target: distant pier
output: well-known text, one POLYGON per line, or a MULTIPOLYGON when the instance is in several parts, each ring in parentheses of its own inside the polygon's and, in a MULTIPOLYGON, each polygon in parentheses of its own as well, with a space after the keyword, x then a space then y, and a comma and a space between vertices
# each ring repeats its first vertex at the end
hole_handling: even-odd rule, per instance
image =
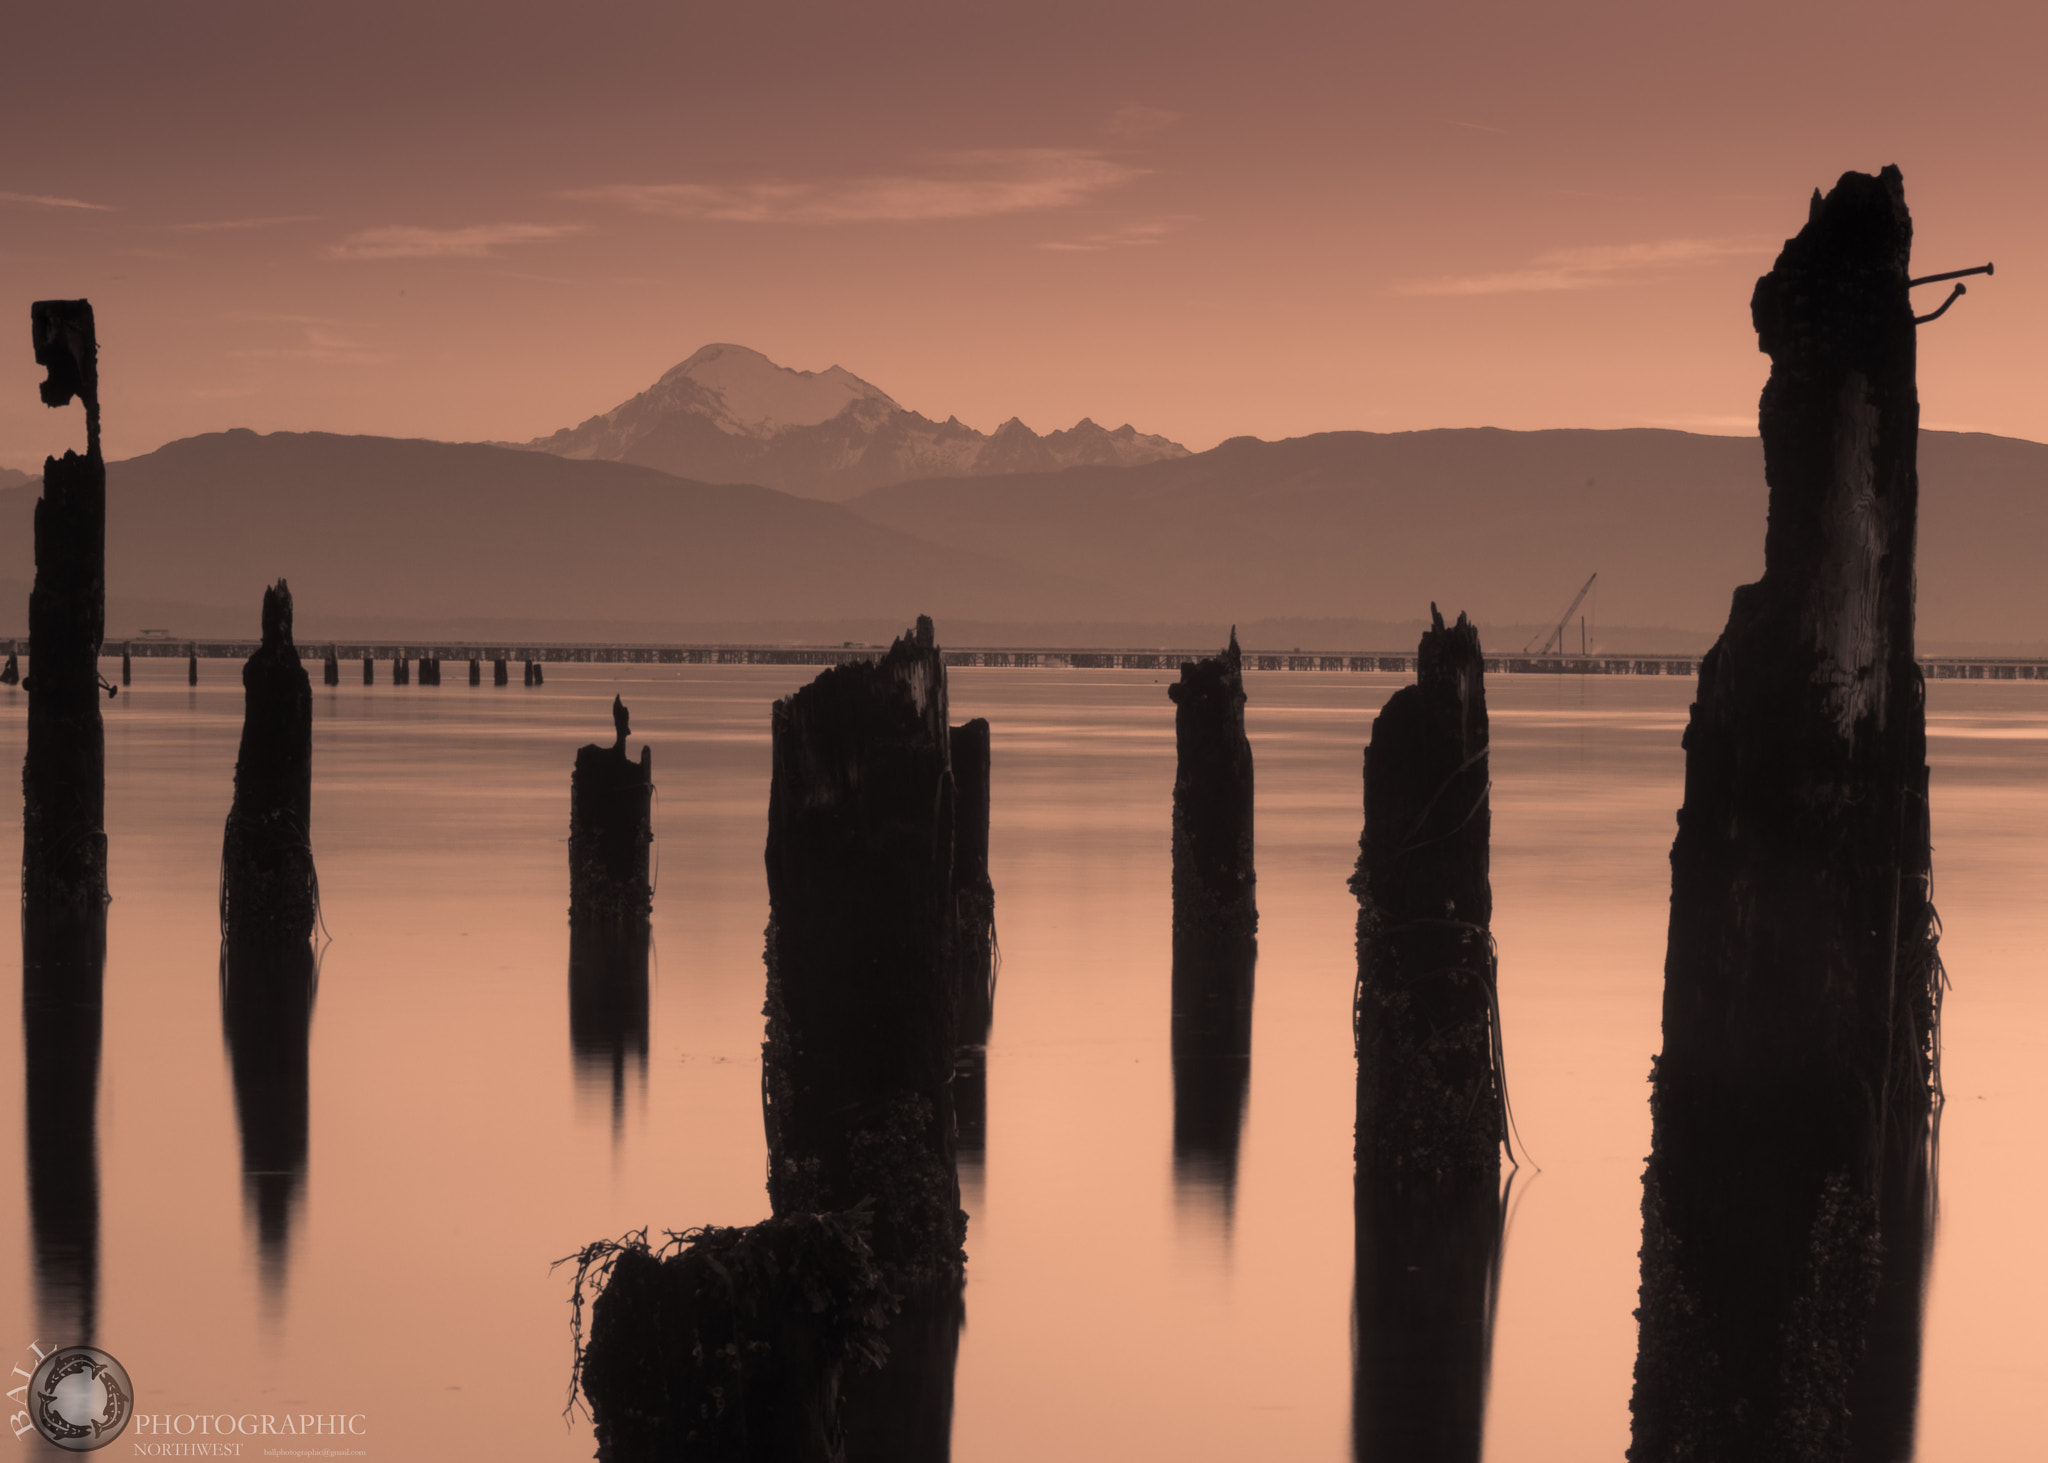
MULTIPOLYGON (((578 644, 408 640, 309 642, 303 649, 309 659, 325 659, 330 647, 338 660, 389 661, 429 659, 437 661, 711 665, 824 666, 882 657, 886 645, 578 644)), ((1212 650, 1046 648, 947 648, 943 656, 948 667, 1178 671, 1183 662, 1200 660, 1212 650)), ((1629 675, 1696 676, 1701 662, 1698 655, 1493 655, 1484 659, 1485 675, 1629 675)), ((1415 653, 1246 652, 1242 661, 1246 672, 1298 671, 1414 674, 1415 653)), ((245 659, 258 647, 254 640, 150 638, 106 642, 103 655, 152 658, 245 659)), ((1923 656, 1920 663, 1927 679, 2048 680, 2048 659, 1923 656)), ((24 641, 8 641, 9 650, 25 649, 24 641)))

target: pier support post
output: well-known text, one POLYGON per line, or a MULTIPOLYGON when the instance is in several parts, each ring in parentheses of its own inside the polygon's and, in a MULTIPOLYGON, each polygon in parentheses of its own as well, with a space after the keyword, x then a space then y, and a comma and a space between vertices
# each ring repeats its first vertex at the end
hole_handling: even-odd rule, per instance
POLYGON ((188 653, 188 686, 197 686, 199 679, 199 670, 198 659, 196 649, 188 653))
POLYGON ((493 668, 493 686, 505 686, 509 684, 508 667, 506 658, 501 657, 494 659, 493 668))
POLYGON ((544 685, 544 678, 543 663, 537 659, 530 662, 531 682, 536 687, 544 685))
POLYGON ((469 661, 469 685, 478 687, 481 683, 481 668, 480 661, 472 657, 469 661))
POLYGON ((577 751, 572 775, 569 850, 572 928, 579 922, 621 927, 646 920, 651 912, 650 856, 652 795, 651 750, 644 743, 637 763, 627 757, 626 744, 630 731, 629 712, 616 695, 612 709, 616 738, 610 747, 590 743, 577 751))
POLYGON ((45 460, 42 495, 35 508, 35 578, 29 605, 31 671, 25 766, 23 893, 26 918, 101 917, 108 896, 104 796, 104 743, 98 663, 104 624, 105 469, 101 451, 94 317, 88 301, 36 301, 31 310, 35 361, 48 372, 39 394, 53 408, 79 398, 85 407, 87 451, 45 460))
POLYGON ((336 647, 331 645, 324 660, 323 671, 323 678, 325 686, 334 687, 339 686, 340 676, 336 647))
POLYGON ((1923 683, 1913 655, 1918 407, 1915 324, 1908 292, 1911 225, 1897 168, 1842 176, 1756 286, 1750 312, 1772 370, 1759 407, 1770 503, 1763 578, 1736 590, 1726 630, 1703 662, 1686 736, 1686 786, 1673 852, 1662 1049, 1652 1072, 1653 1146, 1644 1180, 1641 1306, 1630 1457, 1640 1463, 1703 1457, 1833 1459, 1870 1454, 1872 1418, 1859 1407, 1886 1266, 1921 1244, 1915 1233, 1883 1233, 1887 1190, 1911 1178, 1908 1157, 1925 1141, 1934 1088, 1940 973, 1932 908, 1923 683))
POLYGON ((401 653, 393 659, 393 685, 409 685, 411 680, 409 659, 401 653))
POLYGON ((121 684, 125 687, 129 686, 132 681, 131 651, 128 643, 124 642, 122 654, 121 675, 121 684))
POLYGON ((285 580, 264 591, 261 645, 244 665, 245 719, 236 765, 234 799, 227 819, 222 858, 222 921, 224 937, 231 946, 275 948, 309 941, 317 918, 317 881, 310 842, 312 714, 310 681, 292 639, 292 599, 285 580))
POLYGON ((534 668, 532 663, 529 659, 523 663, 523 685, 530 688, 534 683, 534 668))
POLYGON ((375 657, 367 654, 362 659, 362 684, 368 686, 375 684, 375 657))

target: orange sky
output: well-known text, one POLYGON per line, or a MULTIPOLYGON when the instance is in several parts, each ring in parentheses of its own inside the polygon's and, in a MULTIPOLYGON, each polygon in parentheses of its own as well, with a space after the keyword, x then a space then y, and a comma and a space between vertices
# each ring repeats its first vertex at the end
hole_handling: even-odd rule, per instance
POLYGON ((19 327, 0 357, 0 465, 34 466, 76 427, 36 404, 25 307, 35 297, 89 295, 99 314, 110 456, 225 426, 523 440, 611 407, 708 341, 738 341, 799 369, 843 365, 925 414, 989 429, 1013 412, 1042 432, 1087 415, 1206 447, 1229 435, 1444 426, 1667 426, 1747 432, 1764 371, 1745 308, 1753 279, 1803 218, 1806 192, 1849 168, 1903 167, 1924 272, 1997 261, 2000 272, 1921 337, 1925 421, 2048 440, 2048 196, 2042 188, 2048 12, 2038 5, 1242 4, 837 5, 201 3, 112 2, 10 11, 7 147, 0 155, 0 290, 19 327))

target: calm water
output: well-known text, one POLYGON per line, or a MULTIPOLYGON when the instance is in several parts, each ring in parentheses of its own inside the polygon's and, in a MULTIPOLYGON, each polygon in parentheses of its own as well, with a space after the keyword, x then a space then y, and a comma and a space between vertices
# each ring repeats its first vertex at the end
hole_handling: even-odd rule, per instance
MULTIPOLYGON (((368 1457, 572 1459, 591 1455, 588 1421, 561 1418, 570 1358, 566 1278, 547 1263, 600 1236, 764 1217, 759 1058, 769 702, 809 677, 797 669, 551 667, 545 689, 395 686, 316 688, 315 841, 329 933, 311 1031, 309 1161, 266 1255, 246 1182, 218 991, 216 869, 242 707, 236 667, 210 661, 190 691, 179 662, 152 661, 107 712, 112 903, 98 1115, 98 1340, 128 1366, 145 1412, 362 1412, 368 1457), (655 753, 659 873, 647 1049, 572 1053, 568 1021, 565 836, 572 749, 604 738, 614 688, 655 753)), ((964 1169, 970 1281, 957 1376, 955 1455, 964 1460, 1346 1458, 1350 1431, 1352 862, 1359 830, 1360 746, 1398 676, 1269 674, 1250 681, 1262 924, 1250 1096, 1236 1161, 1176 1162, 1169 1038, 1168 828, 1174 749, 1165 674, 967 669, 952 673, 953 720, 986 715, 995 729, 993 868, 1003 963, 988 1064, 986 1157, 964 1169)), ((1498 678, 1492 685, 1495 921, 1511 1094, 1533 1160, 1514 1186, 1491 1378, 1486 1451, 1494 1460, 1618 1458, 1627 1443, 1648 1064, 1656 1046, 1669 866, 1690 680, 1498 678)), ((2019 1456, 2035 1447, 2034 1402, 2048 1382, 2036 1140, 2048 1125, 2042 949, 2048 948, 2048 686, 1938 683, 1930 689, 1937 884, 1950 972, 1938 1238, 1928 1300, 1919 1456, 1927 1460, 2019 1456)), ((0 1206, 0 1347, 74 1340, 37 1307, 26 1201, 0 1206)), ((25 1173, 20 1046, 0 1096, 0 1165, 25 1173)), ((0 690, 0 763, 19 765, 23 697, 0 690)), ((6 944, 6 999, 18 1010, 19 945, 6 944)))

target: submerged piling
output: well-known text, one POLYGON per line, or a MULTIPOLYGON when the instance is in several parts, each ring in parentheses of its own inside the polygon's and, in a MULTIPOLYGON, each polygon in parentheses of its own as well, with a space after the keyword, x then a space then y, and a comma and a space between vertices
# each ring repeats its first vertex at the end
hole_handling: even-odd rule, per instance
POLYGON ((612 709, 616 740, 610 747, 592 743, 577 750, 571 782, 571 817, 569 841, 571 921, 616 926, 647 920, 651 912, 650 850, 652 796, 651 749, 643 744, 638 762, 628 759, 626 744, 630 731, 629 712, 616 695, 612 709))
MULTIPOLYGON (((1936 1021, 1942 981, 1932 907, 1923 685, 1913 654, 1918 415, 1913 308, 1908 296, 1911 225, 1897 168, 1843 176, 1757 284, 1750 311, 1772 371, 1759 407, 1770 503, 1763 578, 1736 590, 1727 628, 1703 662, 1686 738, 1686 786, 1673 853, 1662 1048, 1652 1074, 1653 1147, 1644 1180, 1641 1315, 1630 1458, 1643 1462, 1694 1457, 1834 1459, 1882 1451, 1865 1407, 1887 1266, 1925 1246, 1917 1221, 1888 1219, 1926 1136, 1936 1083, 1936 1021)), ((1908 1308, 1917 1363, 1917 1301, 1908 1308)))
POLYGON ((317 881, 310 842, 312 715, 310 682, 292 638, 292 599, 285 580, 264 591, 261 643, 244 665, 245 719, 235 770, 234 797, 227 821, 222 856, 221 915, 224 938, 232 945, 286 946, 309 941, 317 918, 317 881))
POLYGON ((29 605, 31 667, 24 783, 23 900, 29 918, 101 917, 108 896, 104 798, 104 744, 98 663, 104 625, 105 468, 101 453, 94 317, 88 301, 36 301, 31 310, 35 361, 47 371, 39 395, 53 408, 79 398, 85 408, 87 452, 45 459, 42 495, 34 511, 35 577, 29 605))

